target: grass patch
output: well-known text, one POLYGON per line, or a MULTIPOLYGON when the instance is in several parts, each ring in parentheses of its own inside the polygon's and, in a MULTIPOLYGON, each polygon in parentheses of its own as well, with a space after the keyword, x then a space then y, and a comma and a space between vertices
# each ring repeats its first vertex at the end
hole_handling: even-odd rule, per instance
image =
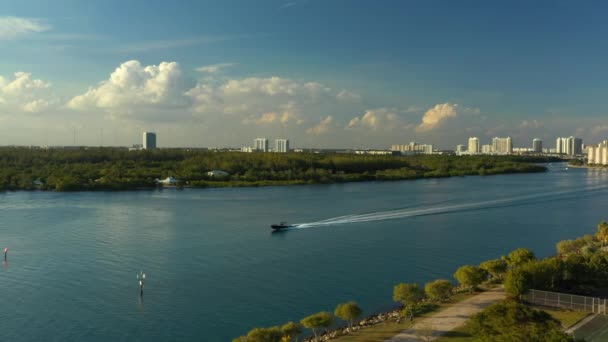
MULTIPOLYGON (((388 339, 409 328, 412 324, 407 320, 402 320, 401 324, 393 321, 385 322, 372 326, 363 329, 334 339, 331 341, 348 342, 379 342, 388 339)), ((473 294, 468 293, 459 293, 454 295, 449 303, 443 303, 432 306, 432 309, 427 310, 414 319, 414 323, 416 323, 422 318, 430 316, 447 308, 459 302, 472 297, 480 292, 472 293, 473 294)), ((450 342, 459 340, 447 340, 450 342)), ((485 290, 481 290, 482 293, 485 290)))
POLYGON ((467 324, 464 325, 453 330, 448 332, 442 336, 435 340, 435 342, 470 342, 474 341, 474 337, 470 333, 467 324))
POLYGON ((352 333, 347 335, 341 336, 331 341, 350 342, 362 342, 383 341, 392 337, 404 330, 408 329, 411 325, 409 321, 398 323, 391 321, 374 325, 352 333))
MULTIPOLYGON (((549 308, 533 306, 531 306, 532 308, 544 311, 548 313, 560 322, 563 329, 567 329, 588 315, 588 313, 549 308)), ((447 333, 434 342, 471 342, 475 340, 473 336, 470 333, 467 324, 466 324, 447 333)))
POLYGON ((583 312, 572 311, 557 309, 551 308, 551 309, 543 307, 536 307, 532 307, 546 312, 556 319, 560 322, 563 329, 567 329, 590 314, 583 312))

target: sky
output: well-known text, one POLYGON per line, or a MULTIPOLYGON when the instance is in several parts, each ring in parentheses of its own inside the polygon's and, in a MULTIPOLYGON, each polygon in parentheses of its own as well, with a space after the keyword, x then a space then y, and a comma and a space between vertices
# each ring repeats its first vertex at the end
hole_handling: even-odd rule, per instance
POLYGON ((341 148, 383 148, 415 141, 450 150, 475 135, 486 145, 495 136, 511 136, 516 147, 529 147, 533 138, 542 138, 546 147, 554 147, 556 136, 579 136, 589 145, 608 138, 608 112, 604 95, 608 94, 608 26, 603 23, 608 3, 600 1, 557 1, 311 0, 219 0, 215 1, 117 0, 3 0, 0 4, 0 145, 62 145, 127 146, 140 143, 142 131, 156 131, 159 147, 250 147, 256 137, 289 138, 292 147, 341 148))

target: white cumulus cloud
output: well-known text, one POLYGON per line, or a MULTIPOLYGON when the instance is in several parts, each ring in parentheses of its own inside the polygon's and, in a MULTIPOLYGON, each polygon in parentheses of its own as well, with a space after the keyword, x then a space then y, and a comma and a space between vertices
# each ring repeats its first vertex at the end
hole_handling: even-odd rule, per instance
POLYGON ((336 96, 336 98, 343 101, 356 100, 360 99, 361 97, 360 95, 347 90, 342 89, 336 96))
POLYGON ((203 115, 226 114, 237 116, 241 116, 241 123, 246 124, 266 125, 278 123, 285 125, 289 123, 302 124, 306 116, 312 114, 312 109, 331 105, 337 103, 335 96, 330 88, 316 81, 303 82, 277 76, 266 78, 252 77, 240 79, 226 79, 211 76, 204 78, 193 88, 184 94, 192 99, 194 112, 203 115))
POLYGON ((294 122, 298 125, 302 124, 304 121, 300 116, 295 102, 292 101, 280 106, 283 112, 264 112, 260 117, 250 116, 242 120, 242 123, 247 124, 253 123, 259 125, 265 125, 279 123, 285 125, 291 122, 294 122))
POLYGON ((458 104, 442 103, 444 104, 438 104, 426 111, 422 118, 422 123, 415 129, 418 131, 427 131, 432 130, 436 128, 443 122, 448 119, 457 117, 458 104))
POLYGON ((6 79, 0 75, 0 109, 4 109, 0 114, 4 114, 4 110, 12 112, 17 111, 34 113, 42 111, 57 102, 50 90, 51 84, 40 79, 33 79, 31 73, 23 72, 16 72, 13 79, 6 79))
POLYGON ((43 99, 39 99, 35 100, 25 104, 21 107, 24 111, 28 112, 33 113, 39 112, 44 110, 51 106, 51 102, 43 99))
POLYGON ((333 120, 332 116, 327 116, 327 117, 321 120, 320 123, 308 129, 307 130, 306 132, 313 135, 320 135, 325 134, 330 130, 333 120))
POLYGON ((21 72, 16 72, 14 75, 15 79, 9 82, 0 76, 0 92, 10 95, 21 95, 26 92, 30 92, 39 89, 44 89, 48 88, 52 85, 39 79, 31 79, 31 73, 21 72))
POLYGON ((248 78, 241 80, 230 80, 224 87, 224 91, 226 94, 251 93, 259 93, 273 96, 278 95, 295 95, 297 90, 302 87, 298 83, 292 80, 274 76, 276 77, 264 78, 248 78))
POLYGON ((196 68, 197 71, 211 74, 215 74, 219 72, 223 69, 234 66, 236 64, 234 63, 220 63, 216 64, 203 66, 196 68))
POLYGON ((8 40, 17 38, 20 36, 26 35, 32 33, 37 33, 46 31, 50 30, 50 26, 42 24, 41 22, 35 19, 19 17, 5 16, 0 18, 0 40, 8 40))
POLYGON ((362 128, 368 128, 374 130, 391 130, 405 127, 406 125, 404 121, 396 114, 396 110, 387 108, 379 108, 377 109, 369 109, 360 117, 356 117, 351 120, 345 128, 349 129, 362 128))
POLYGON ((526 129, 531 128, 538 128, 541 126, 540 122, 534 119, 535 120, 525 120, 520 123, 520 128, 526 129))
POLYGON ((190 98, 184 94, 187 89, 179 64, 175 62, 163 62, 157 65, 142 66, 138 60, 132 60, 123 63, 110 75, 109 79, 101 82, 95 87, 89 88, 87 92, 71 99, 68 103, 68 107, 78 110, 98 109, 115 110, 134 110, 144 108, 151 108, 184 107, 189 105, 190 98))

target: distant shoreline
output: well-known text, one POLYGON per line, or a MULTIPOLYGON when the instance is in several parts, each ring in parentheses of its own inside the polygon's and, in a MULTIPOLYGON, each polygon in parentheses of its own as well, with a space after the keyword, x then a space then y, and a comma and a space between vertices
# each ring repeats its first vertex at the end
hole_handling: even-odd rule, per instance
POLYGON ((586 165, 570 165, 569 163, 568 167, 576 168, 591 169, 603 169, 608 170, 608 165, 604 166, 591 166, 584 164, 586 165))
MULTIPOLYGON (((2 190, 16 192, 23 191, 27 192, 31 191, 54 192, 112 192, 135 191, 150 191, 166 189, 178 190, 189 189, 204 189, 208 188, 212 189, 231 188, 247 188, 268 187, 275 186, 279 187, 309 185, 328 185, 354 183, 385 182, 410 181, 429 179, 468 177, 477 177, 482 175, 459 175, 455 176, 433 176, 412 177, 384 179, 366 179, 342 181, 320 182, 294 181, 267 181, 245 182, 209 182, 204 185, 192 185, 186 184, 181 186, 169 185, 143 186, 135 188, 101 188, 91 189, 87 188, 68 190, 44 189, 37 188, 25 189, 6 189, 2 190)), ((494 173, 482 176, 494 176, 512 174, 523 174, 542 173, 548 170, 531 170, 529 171, 512 171, 500 173, 494 173)))
POLYGON ((0 149, 0 190, 15 191, 19 190, 66 191, 126 191, 150 189, 166 186, 199 188, 278 186, 310 184, 329 184, 371 181, 393 181, 462 176, 544 172, 548 169, 540 163, 560 162, 560 158, 514 155, 500 156, 478 155, 473 156, 433 155, 394 156, 390 155, 362 155, 338 153, 249 153, 198 151, 184 149, 131 151, 115 148, 63 150, 39 150, 6 147, 0 149))

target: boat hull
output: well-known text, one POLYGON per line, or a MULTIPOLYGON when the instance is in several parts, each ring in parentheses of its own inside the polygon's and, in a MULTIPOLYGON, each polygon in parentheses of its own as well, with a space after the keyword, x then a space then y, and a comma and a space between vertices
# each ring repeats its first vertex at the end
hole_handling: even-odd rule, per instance
POLYGON ((285 229, 289 228, 294 227, 294 225, 282 224, 272 224, 271 227, 272 229, 277 230, 285 229))

